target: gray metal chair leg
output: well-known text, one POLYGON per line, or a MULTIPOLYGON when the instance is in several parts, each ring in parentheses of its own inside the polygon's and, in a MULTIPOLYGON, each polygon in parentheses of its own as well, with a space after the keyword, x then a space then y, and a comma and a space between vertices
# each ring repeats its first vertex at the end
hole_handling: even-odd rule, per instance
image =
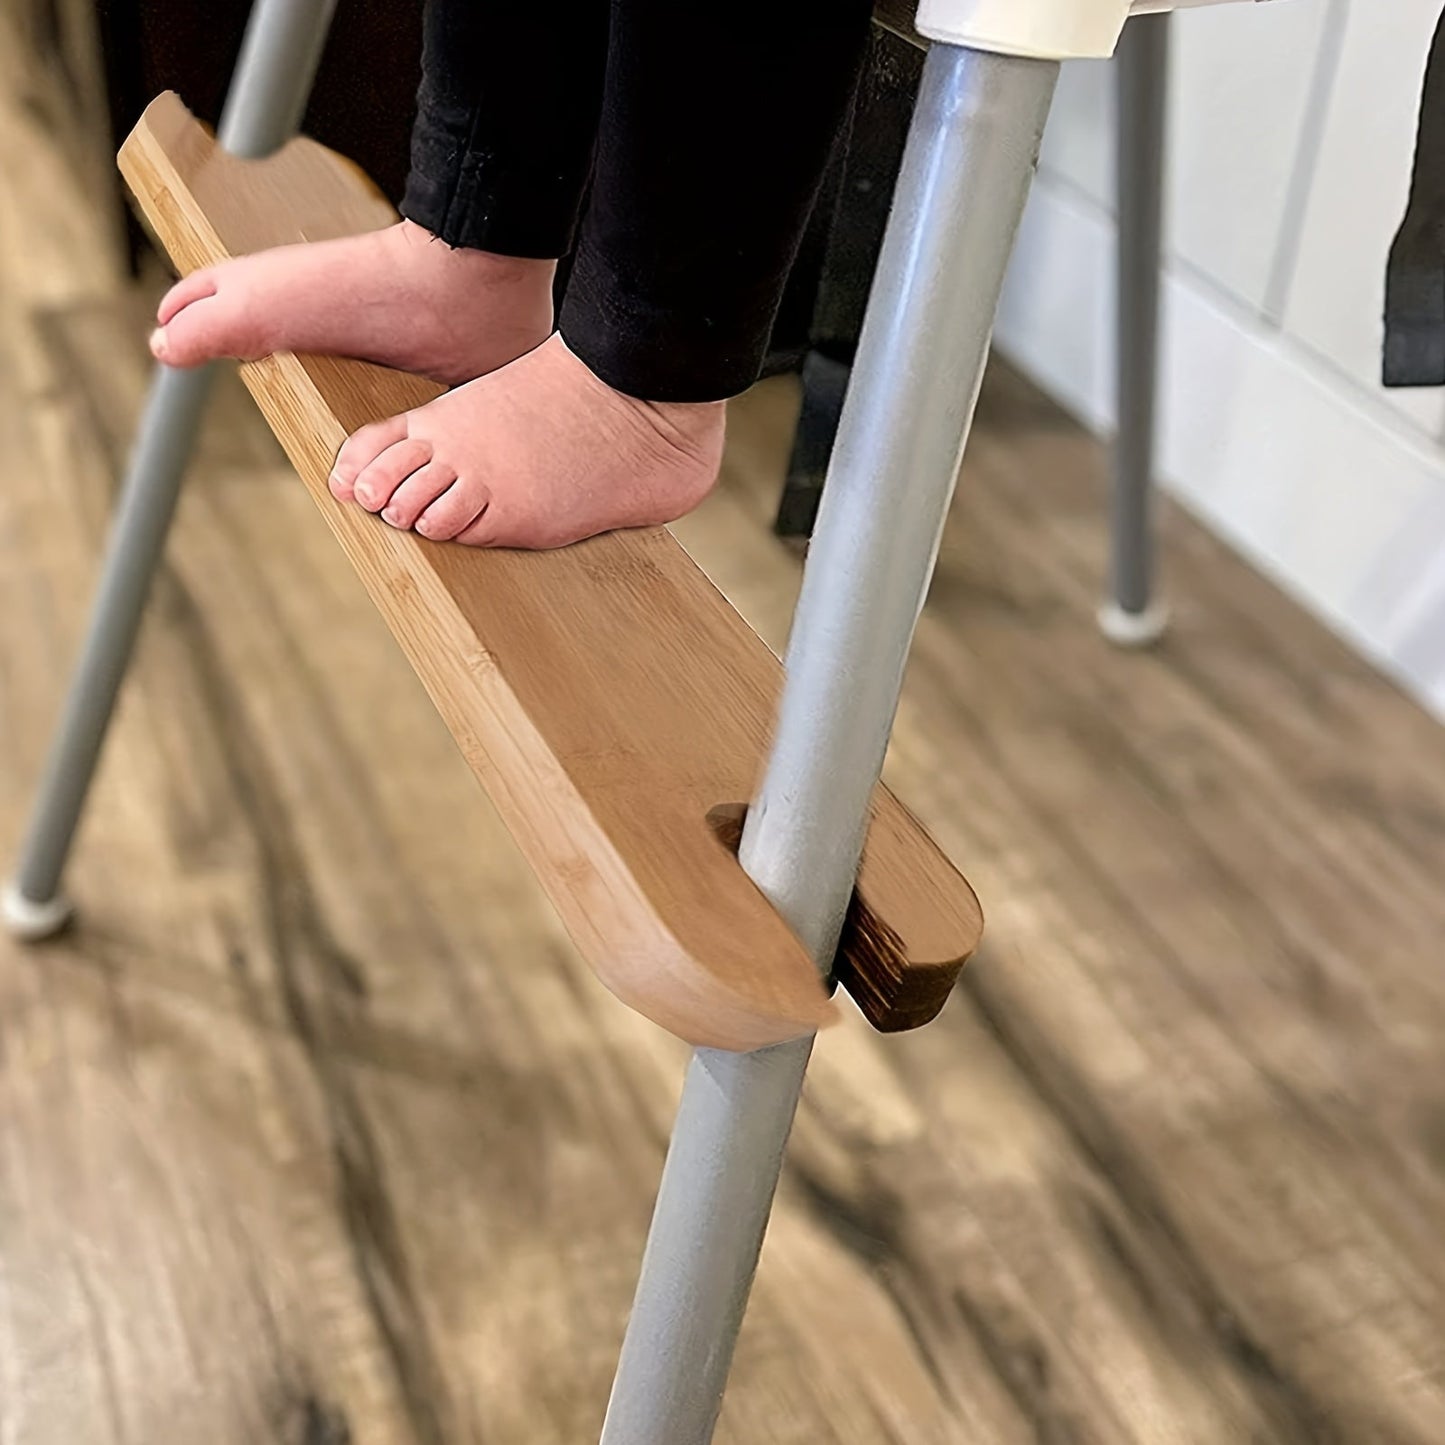
POLYGON ((1151 514, 1157 387, 1159 308, 1162 257, 1163 163, 1165 144, 1169 16, 1139 15, 1126 25, 1117 52, 1117 187, 1118 201, 1117 396, 1118 424, 1111 503, 1111 591, 1097 618, 1106 638, 1120 646, 1143 647, 1158 639, 1167 626, 1168 610, 1155 594, 1155 560, 1151 514))
MULTIPOLYGON (((739 858, 826 970, 833 956, 856 874, 871 796, 882 766, 912 633, 928 586, 979 388, 1003 275, 1026 198, 1058 71, 1057 63, 988 55, 939 44, 930 53, 818 520, 789 647, 787 681, 769 767, 746 824, 739 858)), ((705 1445, 712 1435, 812 1043, 808 1038, 751 1055, 698 1051, 689 1069, 602 1437, 604 1445, 705 1445)))
MULTIPOLYGON (((0 915, 13 935, 34 941, 65 926, 71 911, 58 888, 134 644, 152 577, 159 561, 214 378, 213 366, 183 371, 157 367, 123 488, 86 637, 11 883, 0 894, 0 915)), ((306 105, 336 0, 256 0, 219 129, 220 144, 237 155, 253 159, 273 152, 295 133, 306 105)))
POLYGON ((70 908, 58 892, 58 884, 97 761, 118 691, 126 670, 152 576, 164 545, 183 473, 213 379, 212 367, 183 372, 160 367, 146 405, 118 509, 88 632, 44 774, 14 878, 4 897, 4 919, 13 934, 30 940, 43 937, 64 926, 70 908))

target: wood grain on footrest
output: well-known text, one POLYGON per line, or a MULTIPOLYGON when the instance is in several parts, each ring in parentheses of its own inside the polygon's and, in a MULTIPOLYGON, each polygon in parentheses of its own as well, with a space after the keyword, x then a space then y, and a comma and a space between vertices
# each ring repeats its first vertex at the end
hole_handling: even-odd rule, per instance
MULTIPOLYGON (((708 814, 750 796, 758 779, 781 681, 780 663, 663 528, 611 534, 558 552, 481 551, 424 541, 329 495, 326 478, 341 441, 363 423, 417 407, 441 391, 432 383, 363 363, 282 354, 242 366, 242 376, 588 962, 607 986, 635 1009, 691 1043, 752 1049, 806 1033, 829 1022, 835 1010, 804 948, 738 865, 708 814)), ((391 224, 396 215, 355 166, 305 138, 262 162, 227 156, 173 94, 152 102, 120 153, 120 166, 145 215, 181 272, 273 245, 351 234, 391 224)), ((898 801, 881 787, 837 973, 874 1026, 887 1030, 916 1026, 936 1014, 982 929, 978 905, 967 884, 898 801)))

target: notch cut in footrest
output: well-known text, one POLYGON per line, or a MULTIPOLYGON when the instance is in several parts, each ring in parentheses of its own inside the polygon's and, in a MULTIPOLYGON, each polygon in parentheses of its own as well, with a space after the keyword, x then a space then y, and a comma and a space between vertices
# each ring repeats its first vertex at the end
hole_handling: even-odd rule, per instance
MULTIPOLYGON (((357 426, 425 404, 441 387, 366 363, 282 353, 241 367, 247 385, 592 969, 628 1005, 691 1043, 731 1049, 758 1049, 828 1024, 835 1010, 806 952, 716 834, 707 815, 720 804, 750 796, 760 774, 783 672, 777 659, 663 528, 613 533, 557 552, 484 551, 428 542, 331 497, 326 480, 339 445, 357 426)), ((352 234, 391 224, 396 214, 354 165, 302 138, 264 161, 242 161, 226 154, 172 93, 154 100, 121 150, 120 166, 145 216, 181 273, 278 244, 352 234)), ((874 1026, 888 1031, 917 1026, 936 1015, 982 928, 973 891, 905 808, 881 786, 836 972, 874 1026)))

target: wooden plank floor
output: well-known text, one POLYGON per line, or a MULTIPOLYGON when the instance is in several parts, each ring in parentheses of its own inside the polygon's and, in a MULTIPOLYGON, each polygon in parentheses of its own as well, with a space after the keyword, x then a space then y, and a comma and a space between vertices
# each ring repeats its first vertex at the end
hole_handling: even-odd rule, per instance
MULTIPOLYGON (((1167 564, 1179 625, 1155 655, 1111 653, 1091 629, 1101 547, 1101 452, 1023 382, 994 374, 909 677, 889 778, 976 882, 990 918, 989 944, 940 1022, 915 1035, 881 1040, 853 1018, 821 1041, 718 1438, 731 1444, 1249 1445, 1436 1445, 1445 1438, 1445 891, 1445 732, 1178 513, 1166 516, 1167 564)), ((238 385, 222 385, 72 872, 84 924, 68 939, 30 951, 0 939, 0 1441, 5 1444, 574 1445, 596 1438, 680 1075, 680 1050, 607 996, 572 952, 437 718, 238 385)), ((145 382, 144 315, 150 296, 106 263, 105 231, 51 148, 45 105, 0 44, 0 851, 13 849, 83 619, 118 467, 145 382)), ((799 566, 767 533, 795 398, 777 382, 738 403, 722 492, 678 534, 775 645, 784 635, 799 566)))

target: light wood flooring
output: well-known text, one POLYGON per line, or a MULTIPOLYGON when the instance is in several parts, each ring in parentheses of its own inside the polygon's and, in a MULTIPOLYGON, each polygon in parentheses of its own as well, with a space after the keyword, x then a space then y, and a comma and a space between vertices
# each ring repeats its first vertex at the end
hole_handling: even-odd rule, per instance
MULTIPOLYGON (((1149 656, 1109 651, 1091 625, 1102 555, 1103 452, 1027 385, 1000 368, 992 378, 910 672, 889 777, 976 883, 989 918, 988 944, 941 1020, 915 1035, 883 1040, 853 1019, 821 1040, 718 1435, 728 1445, 1266 1445, 1441 1445, 1445 1409, 1445 731, 1180 513, 1164 516, 1174 633, 1149 656)), ((414 679, 243 392, 229 376, 219 391, 70 877, 82 925, 63 941, 29 950, 0 938, 0 1443, 13 1445, 583 1445, 599 1427, 681 1073, 681 1049, 615 1003, 579 963, 414 679)), ((70 179, 41 93, 0 43, 0 853, 13 849, 77 642, 129 431, 148 376, 142 335, 153 286, 133 287, 110 260, 111 227, 70 179)), ((768 383, 737 404, 722 491, 678 532, 775 646, 783 640, 800 567, 767 532, 796 400, 788 383, 768 383)))

